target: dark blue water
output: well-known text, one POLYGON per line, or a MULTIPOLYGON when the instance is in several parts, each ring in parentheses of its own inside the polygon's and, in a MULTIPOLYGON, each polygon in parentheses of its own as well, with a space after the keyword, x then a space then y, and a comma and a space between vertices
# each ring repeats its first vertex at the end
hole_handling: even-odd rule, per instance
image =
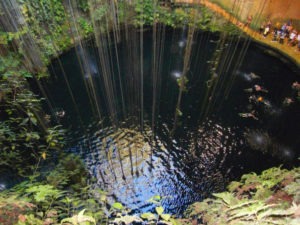
POLYGON ((56 119, 70 130, 70 143, 67 151, 80 154, 92 176, 96 178, 95 186, 106 190, 109 194, 109 202, 118 201, 137 212, 153 210, 154 205, 146 201, 155 195, 163 196, 162 204, 169 213, 180 213, 190 204, 210 196, 212 192, 223 191, 230 180, 238 179, 242 173, 257 171, 282 164, 288 167, 298 164, 297 159, 300 155, 300 105, 295 92, 291 87, 292 83, 299 80, 299 70, 294 67, 266 54, 262 48, 252 43, 246 51, 243 47, 247 40, 227 37, 225 44, 220 46, 220 37, 216 34, 198 32, 193 42, 191 61, 188 73, 187 91, 183 93, 180 117, 174 133, 170 135, 174 125, 174 116, 179 89, 176 78, 181 76, 186 38, 186 30, 167 30, 166 34, 161 40, 164 49, 155 97, 152 90, 155 84, 153 74, 153 38, 151 30, 144 33, 144 129, 141 130, 138 117, 141 111, 136 98, 140 94, 136 89, 139 81, 134 70, 139 67, 134 65, 139 61, 139 56, 129 52, 135 42, 123 39, 118 45, 110 44, 112 50, 117 47, 120 65, 121 86, 117 68, 115 51, 111 52, 111 67, 114 72, 113 79, 115 85, 116 103, 119 121, 119 128, 113 127, 110 122, 103 76, 96 47, 94 41, 86 42, 84 50, 72 49, 60 57, 62 68, 57 60, 54 60, 50 68, 52 75, 50 82, 44 84, 50 101, 56 110, 64 110, 67 116, 56 119), (90 99, 91 83, 97 95, 96 101, 101 110, 101 119, 97 114, 95 108, 95 99, 90 99), (269 92, 245 92, 244 89, 252 88, 258 84, 269 92), (87 68, 81 70, 80 65, 80 54, 86 56, 87 68), (121 87, 123 91, 127 113, 123 115, 121 103, 121 87), (151 118, 154 98, 155 100, 155 126, 153 131, 151 118), (241 117, 238 113, 253 113, 257 119, 241 117), (287 97, 294 101, 288 106, 283 103, 287 97), (245 57, 240 66, 236 66, 244 51, 245 57), (73 101, 65 81, 69 83, 75 102, 73 101), (262 101, 249 101, 250 96, 257 99, 261 97, 262 101), (251 78, 250 72, 260 77, 256 79, 251 78), (221 63, 228 62, 228 56, 232 57, 232 63, 221 63), (218 66, 213 65, 216 58, 219 62, 218 66), (63 77, 62 66, 67 76, 63 77))

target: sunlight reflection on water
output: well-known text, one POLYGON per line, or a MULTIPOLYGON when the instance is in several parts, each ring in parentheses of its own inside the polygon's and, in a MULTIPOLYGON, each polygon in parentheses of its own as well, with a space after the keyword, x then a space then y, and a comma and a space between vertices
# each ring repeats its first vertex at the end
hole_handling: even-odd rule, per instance
POLYGON ((167 131, 162 129, 163 137, 157 137, 151 142, 151 129, 147 127, 144 133, 139 132, 137 128, 133 127, 127 128, 122 128, 115 131, 109 128, 104 132, 98 131, 83 137, 68 151, 81 155, 90 173, 97 181, 95 186, 108 191, 108 199, 110 204, 116 201, 121 202, 131 209, 141 212, 152 210, 154 205, 146 201, 155 195, 163 196, 162 204, 168 212, 177 213, 182 213, 186 206, 191 203, 209 196, 212 191, 221 191, 228 180, 227 173, 231 172, 229 167, 225 168, 227 157, 237 151, 237 147, 240 142, 230 128, 225 128, 218 124, 208 121, 195 132, 191 132, 188 134, 191 138, 189 142, 178 139, 169 140, 163 138, 168 136, 167 131))

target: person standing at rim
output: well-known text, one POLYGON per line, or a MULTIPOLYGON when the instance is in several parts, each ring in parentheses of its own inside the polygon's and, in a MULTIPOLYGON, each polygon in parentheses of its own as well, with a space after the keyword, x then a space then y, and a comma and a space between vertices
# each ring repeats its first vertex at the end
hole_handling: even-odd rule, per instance
POLYGON ((251 22, 252 22, 253 17, 254 16, 250 15, 247 17, 247 21, 244 26, 246 27, 250 27, 251 22))

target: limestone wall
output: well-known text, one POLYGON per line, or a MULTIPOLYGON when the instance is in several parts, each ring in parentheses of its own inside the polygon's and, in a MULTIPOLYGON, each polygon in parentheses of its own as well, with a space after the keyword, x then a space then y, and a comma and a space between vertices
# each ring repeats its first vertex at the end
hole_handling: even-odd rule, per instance
POLYGON ((300 20, 300 0, 175 0, 175 2, 198 3, 207 1, 217 3, 222 6, 228 10, 232 10, 236 14, 243 20, 245 20, 249 14, 254 16, 261 13, 262 17, 271 19, 272 20, 280 18, 284 19, 283 18, 296 20, 300 20))

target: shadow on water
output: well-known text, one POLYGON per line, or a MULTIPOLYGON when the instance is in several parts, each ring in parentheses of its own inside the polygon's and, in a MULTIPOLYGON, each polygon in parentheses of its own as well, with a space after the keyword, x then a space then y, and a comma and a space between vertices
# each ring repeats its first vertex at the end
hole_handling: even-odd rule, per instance
MULTIPOLYGON (((135 211, 151 211, 154 206, 146 201, 155 195, 164 196, 162 203, 168 213, 182 213, 188 204, 209 197, 212 192, 223 191, 230 180, 237 179, 244 173, 254 171, 258 172, 264 169, 282 164, 293 166, 299 156, 300 142, 298 136, 300 132, 300 104, 295 98, 295 92, 291 87, 292 83, 299 79, 296 72, 276 58, 264 54, 262 50, 251 43, 241 66, 236 70, 230 67, 225 73, 212 72, 213 56, 220 36, 214 34, 199 32, 194 40, 190 68, 187 75, 188 80, 187 89, 183 95, 180 120, 175 134, 170 137, 178 93, 177 79, 182 76, 183 50, 186 41, 183 32, 179 30, 167 30, 164 42, 164 56, 157 109, 158 113, 155 122, 155 133, 152 129, 151 122, 153 95, 153 78, 151 72, 152 48, 152 32, 144 32, 144 97, 145 123, 144 130, 131 122, 131 116, 123 120, 119 128, 113 128, 107 121, 108 115, 102 77, 100 70, 99 58, 93 42, 85 43, 85 49, 78 50, 80 57, 85 55, 87 67, 92 76, 87 75, 86 69, 82 72, 74 48, 60 57, 79 110, 79 115, 75 112, 61 75, 61 69, 55 59, 50 67, 52 75, 51 81, 44 85, 49 95, 49 99, 56 108, 63 108, 67 114, 60 122, 70 129, 70 144, 67 150, 81 156, 91 174, 96 180, 94 186, 107 190, 110 202, 119 201, 135 211), (94 116, 93 104, 89 99, 89 86, 84 84, 87 78, 92 79, 94 87, 99 96, 103 120, 94 116), (215 84, 216 90, 209 92, 211 83, 221 80, 224 82, 215 84), (263 87, 267 92, 254 90, 254 84, 263 87), (229 91, 226 76, 234 82, 229 91), (288 106, 283 102, 288 97, 294 100, 288 106), (83 119, 84 127, 80 127, 78 118, 83 119), (244 113, 253 113, 256 118, 252 117, 244 113)), ((130 80, 128 66, 130 59, 126 58, 126 43, 121 42, 116 46, 110 47, 119 49, 122 83, 125 93, 130 95, 125 105, 132 108, 131 95, 138 95, 128 85, 130 80)), ((120 98, 118 84, 115 90, 120 98)), ((241 44, 236 47, 241 50, 241 44)), ((122 118, 126 115, 118 115, 122 118)), ((233 61, 238 59, 234 56, 233 61)), ((118 81, 117 75, 114 79, 118 81)))

